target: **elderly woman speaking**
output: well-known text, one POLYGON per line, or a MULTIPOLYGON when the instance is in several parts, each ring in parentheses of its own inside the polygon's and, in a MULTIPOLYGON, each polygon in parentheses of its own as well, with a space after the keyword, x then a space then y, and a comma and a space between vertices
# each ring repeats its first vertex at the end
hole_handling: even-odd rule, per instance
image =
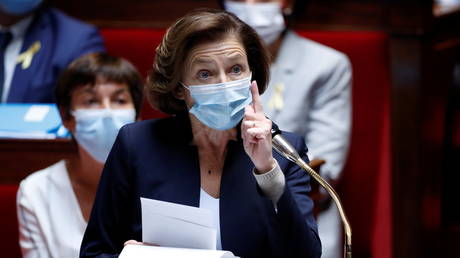
MULTIPOLYGON (((140 197, 148 198, 209 209, 213 212, 217 234, 216 248, 228 250, 241 257, 320 257, 321 246, 312 212, 313 204, 308 194, 310 188, 308 175, 291 163, 272 152, 271 131, 272 123, 264 114, 259 94, 264 91, 269 75, 267 53, 255 31, 233 15, 223 11, 202 10, 190 13, 177 21, 170 27, 156 51, 156 58, 148 81, 149 99, 154 107, 173 116, 168 118, 134 123, 121 129, 106 163, 81 249, 80 257, 107 257, 119 255, 127 240, 142 241, 141 205, 140 197)), ((285 132, 286 137, 306 159, 306 149, 303 138, 285 132)))

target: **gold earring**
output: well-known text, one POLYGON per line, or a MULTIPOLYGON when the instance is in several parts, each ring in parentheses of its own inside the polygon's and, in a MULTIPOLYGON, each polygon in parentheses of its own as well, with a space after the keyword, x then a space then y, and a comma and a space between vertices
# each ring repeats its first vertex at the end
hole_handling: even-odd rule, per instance
POLYGON ((291 7, 284 7, 282 11, 284 16, 289 16, 291 15, 293 11, 291 7))

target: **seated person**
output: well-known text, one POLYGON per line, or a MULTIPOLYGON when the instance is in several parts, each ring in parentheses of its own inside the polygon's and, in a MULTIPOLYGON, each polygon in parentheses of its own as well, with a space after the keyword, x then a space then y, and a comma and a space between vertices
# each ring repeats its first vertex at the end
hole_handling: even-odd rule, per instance
POLYGON ((55 97, 53 91, 60 73, 75 59, 84 54, 104 51, 103 41, 96 28, 76 20, 53 8, 42 6, 42 0, 0 0, 0 103, 55 103, 55 97))
MULTIPOLYGON (((336 186, 340 179, 346 160, 350 141, 351 125, 351 80, 352 74, 350 62, 344 54, 333 49, 297 35, 290 27, 290 21, 293 13, 302 13, 301 5, 305 5, 306 1, 298 0, 219 0, 222 6, 228 11, 233 13, 256 30, 269 49, 272 57, 270 66, 271 76, 267 92, 261 97, 267 116, 282 129, 300 134, 305 137, 309 150, 309 158, 325 159, 326 163, 321 168, 321 174, 331 185, 336 186)), ((318 216, 318 228, 323 248, 322 258, 337 258, 342 257, 342 226, 338 211, 334 203, 325 202, 318 216)))
POLYGON ((60 78, 56 90, 57 104, 65 127, 72 133, 78 148, 78 155, 71 159, 61 161, 47 168, 30 175, 21 182, 17 196, 17 203, 21 250, 24 257, 78 257, 80 246, 94 200, 102 168, 120 127, 128 123, 134 122, 140 113, 143 83, 138 71, 126 60, 101 53, 96 53, 83 56, 71 63, 60 78))
MULTIPOLYGON (((269 78, 268 53, 254 30, 231 14, 223 11, 208 10, 193 12, 181 18, 171 26, 156 51, 156 57, 148 82, 149 98, 154 107, 173 116, 165 119, 149 120, 128 125, 121 129, 105 165, 91 215, 81 248, 81 257, 116 257, 122 250, 126 242, 131 243, 142 240, 142 225, 140 197, 153 199, 209 209, 213 214, 217 235, 216 248, 230 251, 241 257, 321 257, 321 246, 312 212, 313 203, 308 194, 310 189, 309 176, 297 166, 272 151, 271 122, 265 116, 259 93, 263 93, 269 78)), ((304 138, 286 132, 285 136, 307 160, 304 138)))

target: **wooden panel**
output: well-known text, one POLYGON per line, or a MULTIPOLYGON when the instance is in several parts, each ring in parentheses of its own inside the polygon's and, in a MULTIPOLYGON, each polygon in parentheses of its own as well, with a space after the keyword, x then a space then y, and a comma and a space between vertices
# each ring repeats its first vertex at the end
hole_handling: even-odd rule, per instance
POLYGON ((393 164, 392 168, 393 204, 393 226, 394 230, 393 239, 393 243, 394 257, 420 257, 417 249, 414 250, 414 245, 420 241, 420 221, 414 218, 420 209, 420 201, 418 197, 420 185, 415 183, 408 183, 410 178, 418 178, 420 169, 418 149, 419 151, 419 115, 418 108, 420 101, 420 95, 417 88, 420 83, 422 71, 419 64, 420 62, 421 45, 416 39, 398 38, 391 38, 392 72, 393 79, 391 96, 392 102, 391 114, 392 134, 392 158, 393 164))
POLYGON ((47 2, 51 5, 59 8, 70 15, 97 25, 101 27, 120 27, 129 28, 133 27, 140 28, 166 28, 175 20, 191 10, 201 8, 218 8, 218 2, 210 0, 137 0, 130 1, 118 0, 68 0, 64 1, 58 0, 50 0, 47 2))
MULTIPOLYGON (((302 29, 337 30, 382 30, 391 31, 397 24, 400 29, 415 31, 420 30, 421 21, 427 17, 426 13, 431 14, 431 8, 426 7, 431 1, 424 1, 425 5, 415 4, 403 4, 410 1, 376 1, 354 0, 309 0, 300 12, 299 18, 294 23, 294 27, 302 29), (412 14, 408 18, 407 13, 412 14)), ((220 8, 217 0, 136 0, 128 2, 120 0, 69 0, 65 1, 55 0, 47 0, 49 4, 56 7, 73 16, 101 27, 142 28, 166 28, 175 20, 191 10, 202 8, 220 8)))
POLYGON ((18 183, 29 174, 49 166, 64 158, 70 158, 77 154, 77 150, 74 144, 71 140, 26 140, 4 139, 0 139, 0 182, 3 184, 14 184, 18 183))
MULTIPOLYGON (((123 27, 164 28, 170 25, 174 20, 193 9, 204 8, 220 8, 217 0, 136 0, 128 2, 120 0, 69 0, 65 1, 55 0, 49 0, 48 3, 53 6, 57 7, 74 17, 84 20, 102 27, 123 27)), ((377 1, 362 1, 356 0, 338 1, 310 0, 303 9, 303 13, 294 27, 299 28, 312 29, 355 30, 386 29, 385 25, 387 21, 388 3, 377 1)))
MULTIPOLYGON (((437 21, 427 22, 434 17, 428 17, 418 20, 419 24, 406 22, 402 17, 404 13, 399 13, 400 19, 394 19, 394 32, 391 37, 392 87, 392 125, 393 212, 393 237, 394 257, 437 257, 445 248, 446 241, 441 242, 442 227, 441 214, 441 185, 443 161, 443 144, 445 136, 445 118, 448 89, 452 83, 453 75, 453 69, 459 48, 455 44, 438 46, 444 42, 452 39, 454 32, 442 32, 437 30, 437 21)), ((405 8, 398 11, 403 12, 405 8)))
POLYGON ((388 10, 387 5, 384 4, 377 1, 338 1, 310 0, 307 5, 301 17, 296 22, 294 26, 297 28, 313 29, 320 30, 386 30, 386 14, 388 10))

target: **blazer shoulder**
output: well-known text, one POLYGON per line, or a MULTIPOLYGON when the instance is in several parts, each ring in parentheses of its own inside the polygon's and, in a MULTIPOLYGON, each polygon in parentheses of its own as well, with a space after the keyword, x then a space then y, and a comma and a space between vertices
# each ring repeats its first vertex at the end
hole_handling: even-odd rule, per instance
POLYGON ((149 142, 150 139, 155 141, 179 138, 183 135, 183 126, 180 125, 175 117, 152 119, 136 122, 123 126, 120 130, 120 134, 122 138, 128 137, 130 142, 133 141, 142 143, 149 142))
POLYGON ((311 58, 311 56, 317 56, 331 60, 335 60, 335 62, 340 63, 350 63, 348 56, 344 53, 338 50, 331 47, 315 41, 311 39, 301 36, 294 32, 290 32, 287 36, 289 41, 291 41, 291 45, 296 46, 290 49, 303 49, 303 53, 311 58))
POLYGON ((91 52, 97 52, 104 51, 105 49, 103 41, 98 29, 94 26, 73 18, 58 10, 53 8, 42 8, 36 15, 35 19, 28 32, 28 37, 32 40, 41 39, 49 44, 54 44, 54 48, 53 52, 55 57, 65 60, 64 65, 83 54, 91 52))
POLYGON ((282 131, 281 136, 296 149, 299 154, 306 153, 308 152, 308 149, 305 143, 305 138, 302 136, 296 133, 286 131, 282 131))
MULTIPOLYGON (((62 160, 48 167, 38 171, 34 172, 21 181, 19 187, 18 191, 26 195, 39 197, 40 196, 46 196, 46 194, 49 190, 50 185, 51 181, 58 181, 62 179, 61 173, 66 172, 65 166, 65 162, 66 161, 62 160)), ((59 183, 60 182, 53 182, 52 185, 59 183)))
POLYGON ((170 118, 161 118, 157 119, 151 119, 139 121, 132 123, 124 125, 120 130, 128 130, 131 132, 129 133, 142 134, 147 133, 160 127, 166 122, 168 122, 164 120, 170 120, 170 118))
POLYGON ((61 28, 60 31, 69 30, 71 31, 67 31, 69 35, 75 34, 75 33, 79 34, 84 33, 92 33, 98 29, 94 26, 72 17, 55 8, 46 8, 41 12, 40 11, 38 19, 44 20, 49 19, 49 22, 53 23, 57 27, 61 28))
POLYGON ((281 135, 292 145, 297 149, 300 148, 306 148, 305 144, 305 140, 304 137, 296 133, 286 131, 282 131, 281 135))

